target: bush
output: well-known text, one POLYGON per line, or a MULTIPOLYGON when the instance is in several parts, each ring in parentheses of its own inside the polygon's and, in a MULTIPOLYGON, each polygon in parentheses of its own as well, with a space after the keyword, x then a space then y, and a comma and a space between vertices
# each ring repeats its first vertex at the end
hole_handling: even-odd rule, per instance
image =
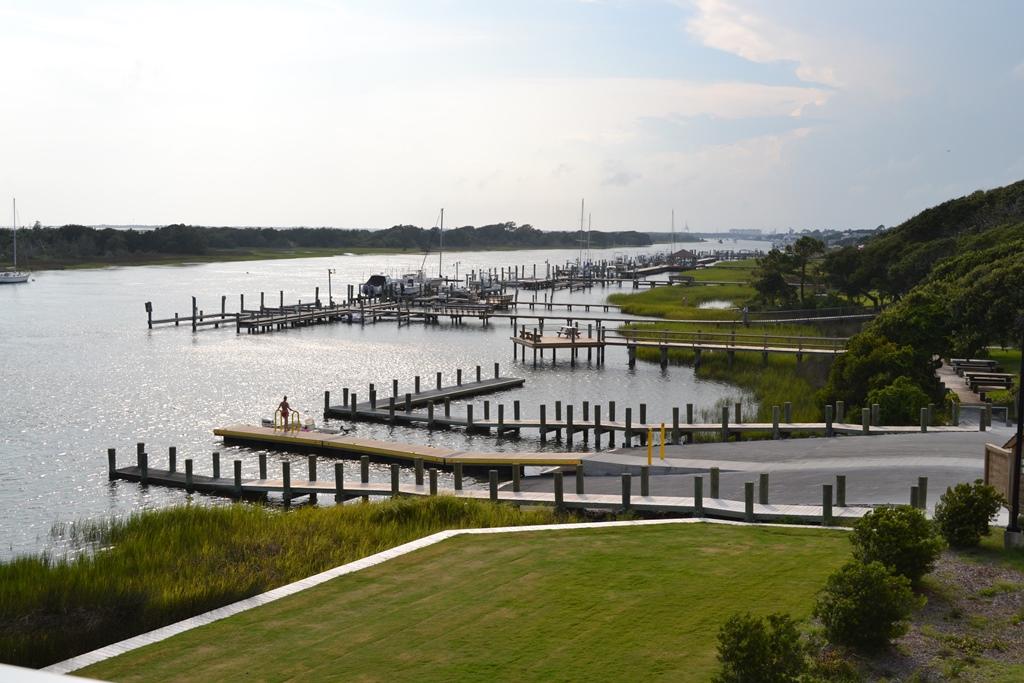
POLYGON ((813 615, 822 621, 827 639, 832 643, 870 650, 884 646, 893 639, 905 633, 908 627, 907 619, 914 608, 923 604, 923 599, 914 595, 908 578, 894 573, 880 562, 863 563, 855 560, 846 564, 830 576, 825 587, 819 594, 813 615))
POLYGON ((943 543, 922 511, 908 506, 883 506, 870 511, 855 523, 850 539, 854 549, 854 558, 864 563, 880 562, 894 572, 907 578, 915 585, 932 569, 943 547, 943 543))
POLYGON ((948 489, 936 505, 934 518, 940 532, 951 546, 962 548, 975 547, 980 543, 981 537, 989 534, 989 522, 995 517, 1004 501, 1003 497, 992 487, 977 480, 972 484, 962 483, 948 489))
POLYGON ((927 407, 929 400, 928 395, 909 378, 905 376, 900 376, 883 388, 870 391, 868 395, 868 404, 880 404, 881 415, 887 424, 915 424, 919 422, 921 409, 927 407))
POLYGON ((718 637, 718 659, 723 669, 712 679, 716 683, 785 683, 798 681, 806 669, 805 648, 794 620, 786 614, 771 614, 765 619, 745 613, 733 615, 720 629, 718 637))

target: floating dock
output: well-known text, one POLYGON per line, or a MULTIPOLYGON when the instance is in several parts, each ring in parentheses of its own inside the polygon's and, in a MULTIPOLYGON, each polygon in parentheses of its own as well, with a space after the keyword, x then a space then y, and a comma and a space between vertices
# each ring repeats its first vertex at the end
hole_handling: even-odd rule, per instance
POLYGON ((336 435, 317 431, 286 431, 276 428, 239 424, 215 429, 214 434, 223 438, 225 442, 253 446, 333 454, 352 457, 368 456, 375 461, 411 464, 418 460, 444 468, 453 468, 457 463, 468 468, 503 469, 526 466, 569 467, 579 465, 585 453, 538 452, 534 453, 461 451, 445 448, 352 437, 341 434, 336 435))

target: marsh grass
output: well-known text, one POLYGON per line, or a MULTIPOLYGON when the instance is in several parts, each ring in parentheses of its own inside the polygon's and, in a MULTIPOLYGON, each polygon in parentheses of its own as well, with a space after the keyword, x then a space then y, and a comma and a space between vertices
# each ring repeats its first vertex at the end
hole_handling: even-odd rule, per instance
POLYGON ((55 558, 45 555, 18 558, 0 566, 0 661, 37 668, 247 597, 444 529, 550 523, 577 520, 547 508, 526 509, 443 496, 419 499, 405 498, 373 503, 285 511, 245 504, 221 507, 180 507, 140 513, 127 519, 79 524, 65 531, 79 547, 92 549, 73 558, 55 558))

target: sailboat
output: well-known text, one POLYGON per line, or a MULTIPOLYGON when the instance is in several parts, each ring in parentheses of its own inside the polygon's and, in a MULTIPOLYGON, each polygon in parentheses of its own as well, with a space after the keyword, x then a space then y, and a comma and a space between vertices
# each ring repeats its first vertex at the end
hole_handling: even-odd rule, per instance
POLYGON ((17 227, 16 200, 14 198, 12 208, 12 225, 13 247, 13 270, 0 271, 0 284, 11 284, 28 282, 29 274, 24 272, 19 272, 17 268, 17 227))

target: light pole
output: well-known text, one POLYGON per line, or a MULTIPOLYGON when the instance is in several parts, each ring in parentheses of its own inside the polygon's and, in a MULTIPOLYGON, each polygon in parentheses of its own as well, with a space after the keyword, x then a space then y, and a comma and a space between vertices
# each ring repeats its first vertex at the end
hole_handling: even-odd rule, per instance
POLYGON ((1024 313, 1017 315, 1016 328, 1021 345, 1021 363, 1016 406, 1017 420, 1016 437, 1010 475, 1010 516, 1003 543, 1008 547, 1018 547, 1024 545, 1024 539, 1018 522, 1020 514, 1020 483, 1022 468, 1022 441, 1024 441, 1024 313))
POLYGON ((332 275, 336 273, 336 270, 333 268, 327 268, 328 279, 329 301, 329 306, 333 306, 332 287, 332 281, 331 279, 332 275))

